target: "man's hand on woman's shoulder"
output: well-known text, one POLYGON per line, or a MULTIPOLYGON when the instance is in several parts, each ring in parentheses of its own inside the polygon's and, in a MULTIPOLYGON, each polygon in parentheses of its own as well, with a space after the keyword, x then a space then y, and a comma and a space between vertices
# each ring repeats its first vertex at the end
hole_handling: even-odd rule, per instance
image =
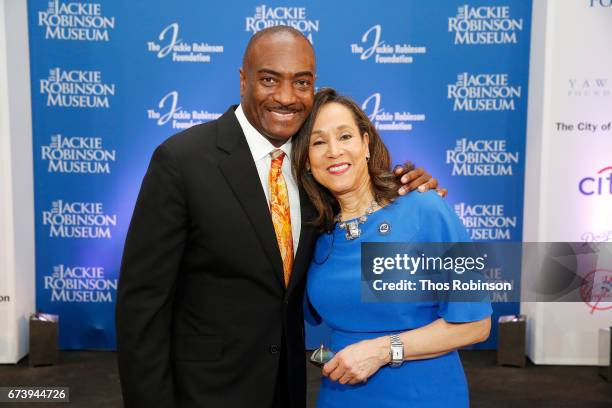
POLYGON ((438 180, 434 178, 422 167, 416 168, 414 164, 410 162, 406 162, 403 166, 398 165, 394 168, 393 173, 400 178, 402 185, 397 192, 401 195, 404 195, 416 189, 420 192, 425 192, 431 190, 435 190, 442 197, 446 197, 448 190, 444 188, 438 188, 438 180))

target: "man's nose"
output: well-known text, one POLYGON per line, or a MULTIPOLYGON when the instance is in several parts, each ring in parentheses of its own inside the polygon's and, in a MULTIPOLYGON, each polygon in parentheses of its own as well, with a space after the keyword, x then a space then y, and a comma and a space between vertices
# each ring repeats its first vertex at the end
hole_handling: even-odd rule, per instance
POLYGON ((292 81, 282 81, 274 96, 276 101, 280 104, 284 106, 292 105, 298 101, 296 97, 295 92, 292 81))

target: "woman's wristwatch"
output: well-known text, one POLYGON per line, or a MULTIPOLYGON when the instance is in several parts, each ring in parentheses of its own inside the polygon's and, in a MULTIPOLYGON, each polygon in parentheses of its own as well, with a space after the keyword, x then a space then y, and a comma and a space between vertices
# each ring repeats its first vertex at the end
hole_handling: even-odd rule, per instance
POLYGON ((398 334, 393 334, 390 338, 391 347, 390 352, 390 363, 389 363, 391 367, 399 367, 403 363, 404 359, 404 346, 398 334))

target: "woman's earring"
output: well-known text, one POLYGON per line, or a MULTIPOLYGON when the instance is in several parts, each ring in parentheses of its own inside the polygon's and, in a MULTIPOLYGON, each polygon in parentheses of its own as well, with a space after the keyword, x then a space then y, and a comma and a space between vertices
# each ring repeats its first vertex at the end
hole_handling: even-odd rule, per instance
POLYGON ((370 156, 368 153, 366 156, 366 162, 369 162, 370 156))

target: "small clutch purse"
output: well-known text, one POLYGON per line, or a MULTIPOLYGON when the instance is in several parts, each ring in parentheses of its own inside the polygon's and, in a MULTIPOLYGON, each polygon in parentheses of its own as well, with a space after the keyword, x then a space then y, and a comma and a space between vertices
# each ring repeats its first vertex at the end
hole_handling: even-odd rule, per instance
POLYGON ((322 366, 333 358, 335 354, 334 352, 327 348, 322 344, 318 349, 314 350, 310 358, 310 362, 318 367, 322 367, 322 366))

